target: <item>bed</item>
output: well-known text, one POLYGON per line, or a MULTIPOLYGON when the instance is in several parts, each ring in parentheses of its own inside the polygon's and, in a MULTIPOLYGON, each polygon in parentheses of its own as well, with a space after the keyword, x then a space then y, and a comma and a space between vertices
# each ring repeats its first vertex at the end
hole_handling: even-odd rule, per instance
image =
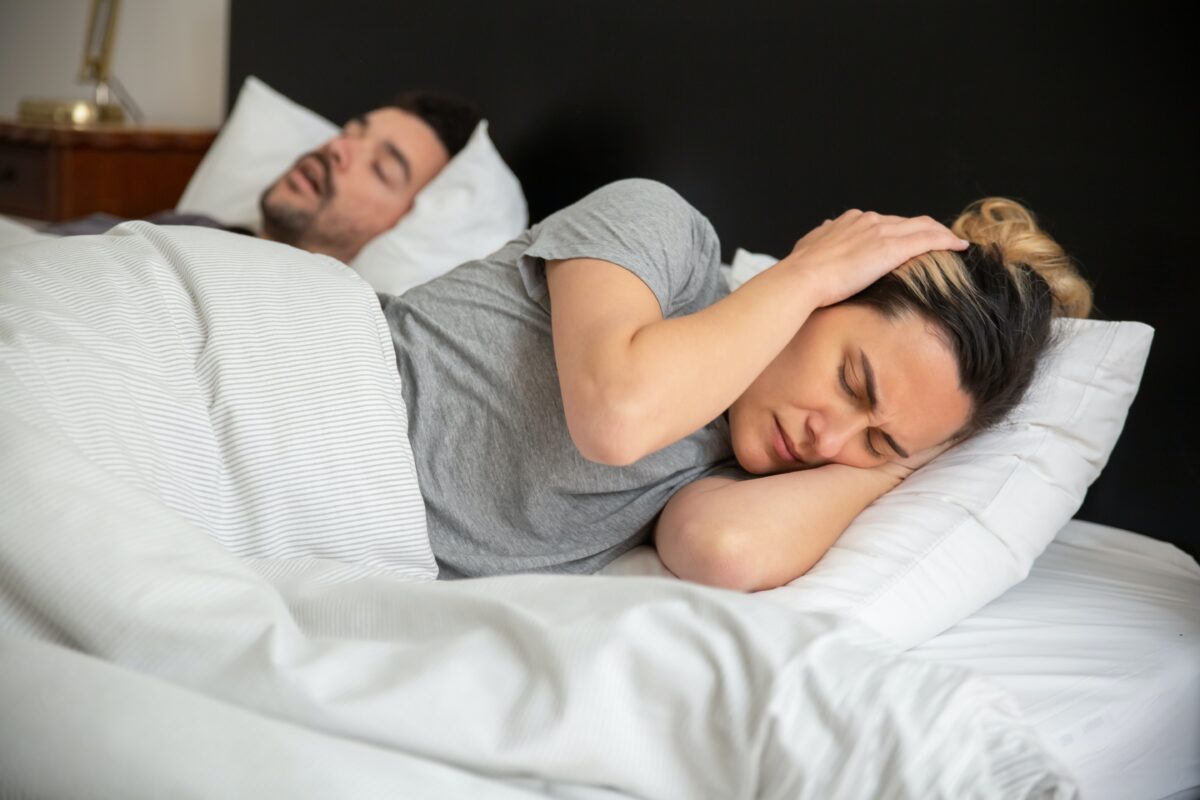
POLYGON ((1195 787, 1200 567, 1173 546, 1114 529, 1075 522, 1060 532, 1027 581, 909 655, 853 617, 692 585, 653 572, 652 551, 631 552, 602 577, 526 576, 444 583, 434 577, 389 338, 373 292, 352 270, 330 259, 224 231, 128 223, 103 236, 34 241, 0 250, 1 366, 0 634, 4 643, 4 788, 17 795, 153 797, 185 785, 200 795, 381 795, 401 784, 428 786, 430 796, 514 792, 559 796, 1027 797, 1166 796, 1195 787), (316 774, 302 766, 319 755, 346 768, 316 774))
MULTIPOLYGON (((479 32, 463 27, 461 7, 400 9, 379 1, 341 10, 335 26, 319 4, 232 3, 230 101, 252 73, 336 121, 392 92, 395 73, 481 99, 497 146, 523 182, 532 222, 609 179, 645 174, 677 186, 713 219, 726 245, 778 251, 790 243, 792 220, 818 220, 849 203, 944 214, 979 191, 1017 193, 1042 210, 1095 278, 1101 309, 1111 318, 1142 319, 1158 328, 1154 353, 1124 435, 1084 505, 1007 592, 904 654, 858 622, 685 585, 662 573, 649 551, 634 551, 596 578, 529 576, 448 585, 429 581, 431 566, 401 549, 373 560, 338 551, 338 525, 309 518, 319 545, 296 551, 286 537, 260 541, 236 524, 213 528, 205 497, 180 489, 207 469, 148 437, 142 450, 97 433, 88 403, 102 395, 128 441, 142 441, 147 416, 121 416, 127 383, 48 376, 44 389, 76 403, 5 397, 0 505, 0 794, 71 797, 207 796, 638 797, 973 797, 1200 798, 1200 586, 1190 505, 1197 484, 1183 395, 1168 365, 1196 361, 1182 312, 1165 298, 1188 296, 1196 277, 1168 270, 1184 256, 1182 201, 1170 176, 1189 162, 1171 102, 1105 93, 1127 77, 1099 45, 1120 33, 1150 30, 1153 8, 1103 19, 1066 10, 924 8, 922 24, 883 8, 865 32, 848 8, 775 9, 764 3, 731 27, 727 9, 698 5, 689 16, 622 3, 588 9, 588 26, 548 1, 493 13, 479 32), (584 58, 545 67, 545 50, 511 43, 555 40, 569 31, 578 52, 601 52, 618 37, 636 54, 599 72, 584 58), (1153 238, 1165 283, 1148 294, 1124 273, 1153 238), (911 137, 871 137, 878 119, 862 107, 912 119, 911 137), (299 66, 276 43, 312 40, 326 45, 299 66), (1097 135, 1080 137, 1066 124, 1039 137, 1041 119, 1066 115, 1097 135), (944 126, 937 95, 954 97, 964 127, 944 126), (1027 151, 1018 164, 1004 155, 1014 119, 1027 151), (1018 94, 999 102, 973 91, 977 80, 1018 94), (821 31, 800 49, 778 39, 787 31, 821 31), (1004 81, 1014 48, 1026 82, 1004 81), (422 29, 397 52, 392 31, 422 29), (1128 168, 1097 170, 1113 150, 1128 168), (859 106, 831 102, 848 90, 865 99, 859 106), (904 74, 904 91, 871 76, 904 74), (1000 119, 1022 101, 1038 113, 1000 119), (975 69, 947 75, 946 61, 971 63, 975 69), (665 680, 659 663, 680 664, 665 680)), ((288 504, 307 491, 315 498, 367 495, 354 476, 316 482, 299 460, 293 488, 259 475, 271 530, 289 530, 288 504)), ((54 316, 52 283, 35 315, 8 296, 5 335, 54 316)), ((368 314, 348 336, 361 347, 359 365, 386 386, 368 314)), ((406 501, 367 508, 363 532, 391 516, 418 528, 411 491, 406 501)), ((1141 55, 1147 83, 1169 89, 1184 71, 1166 70, 1164 47, 1141 55)), ((335 264, 313 268, 361 310, 370 296, 335 264)), ((120 236, 151 242, 160 262, 193 246, 136 226, 120 236)), ((403 440, 402 416, 368 385, 374 424, 403 440)), ((381 453, 380 485, 405 482, 412 466, 381 453)), ((45 240, 0 220, 0 234, 39 248, 45 240)), ((312 440, 325 458, 337 463, 339 441, 312 440)), ((254 505, 229 512, 231 519, 265 519, 254 505)), ((138 279, 161 288, 164 273, 145 269, 138 279)), ((95 291, 95 272, 64 276, 95 291)), ((255 263, 295 264, 265 249, 255 263)))
POLYGON ((390 337, 373 291, 355 272, 331 259, 225 231, 132 223, 100 236, 34 242, 0 250, 0 447, 0 626, 4 656, 4 789, 13 794, 153 796, 184 783, 201 795, 222 796, 222 782, 259 796, 377 795, 446 764, 492 782, 613 791, 620 796, 1073 796, 1074 782, 996 686, 965 670, 903 657, 878 634, 831 614, 804 615, 758 598, 659 578, 522 575, 479 581, 436 582, 390 337), (318 777, 294 765, 323 738, 340 742, 347 768, 318 777))
MULTIPOLYGON (((1082 798, 1195 797, 1200 791, 1200 565, 1191 557, 1169 544, 1116 528, 1074 519, 1060 530, 1024 580, 969 617, 908 652, 915 657, 963 667, 988 677, 1011 692, 1024 717, 1079 781, 1082 798)), ((649 548, 638 548, 604 570, 608 575, 669 575, 649 548)))
POLYGON ((1073 520, 1037 560, 1029 578, 977 613, 912 652, 919 657, 960 665, 989 676, 1013 692, 1025 717, 1070 766, 1079 781, 1082 797, 1100 798, 1196 796, 1200 761, 1200 650, 1197 607, 1200 573, 1195 560, 1168 544, 1119 529, 1073 520))

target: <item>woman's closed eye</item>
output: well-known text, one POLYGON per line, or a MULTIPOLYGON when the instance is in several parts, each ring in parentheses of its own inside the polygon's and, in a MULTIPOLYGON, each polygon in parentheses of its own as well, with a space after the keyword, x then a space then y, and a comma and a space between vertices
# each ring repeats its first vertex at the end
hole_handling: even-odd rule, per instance
MULTIPOLYGON (((844 392, 856 403, 860 403, 861 401, 857 393, 853 390, 848 381, 846 375, 846 369, 847 365, 844 360, 839 368, 839 381, 844 392)), ((884 454, 877 449, 872 442, 871 435, 872 429, 869 428, 864 431, 864 441, 866 450, 874 457, 880 459, 885 458, 884 454)))

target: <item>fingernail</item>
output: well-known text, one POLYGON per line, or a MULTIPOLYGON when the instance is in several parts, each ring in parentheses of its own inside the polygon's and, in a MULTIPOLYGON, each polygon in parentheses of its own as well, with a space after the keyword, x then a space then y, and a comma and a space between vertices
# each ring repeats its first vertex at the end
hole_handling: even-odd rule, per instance
POLYGON ((963 239, 958 239, 963 247, 968 247, 971 243, 967 240, 963 239))

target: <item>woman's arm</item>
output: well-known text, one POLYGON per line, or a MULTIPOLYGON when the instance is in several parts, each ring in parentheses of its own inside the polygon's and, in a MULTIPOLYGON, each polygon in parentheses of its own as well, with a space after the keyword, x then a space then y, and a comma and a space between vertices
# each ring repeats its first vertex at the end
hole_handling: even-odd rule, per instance
POLYGON ((744 480, 722 477, 703 478, 677 491, 660 515, 655 532, 655 543, 664 565, 677 576, 690 581, 742 591, 755 591, 780 586, 805 573, 820 559, 852 521, 870 503, 900 483, 904 475, 891 464, 865 469, 830 463, 817 468, 744 480))
POLYGON ((637 276, 617 265, 593 259, 571 259, 547 264, 555 357, 569 431, 581 453, 589 459, 613 465, 629 464, 690 434, 723 413, 778 354, 816 307, 819 300, 808 273, 791 261, 780 262, 717 303, 691 315, 663 320, 657 298, 637 276))
POLYGON ((905 219, 852 210, 808 233, 787 257, 714 305, 687 316, 663 320, 657 297, 638 277, 616 264, 584 257, 548 262, 547 267, 555 357, 569 431, 582 455, 613 466, 631 463, 690 434, 722 414, 778 354, 815 309, 847 298, 915 255, 934 249, 961 249, 966 244, 930 218, 905 219))
POLYGON ((780 586, 806 573, 828 550, 861 511, 920 467, 953 445, 947 441, 904 459, 865 469, 830 463, 816 468, 744 480, 725 477, 704 478, 679 489, 665 507, 656 524, 655 543, 664 565, 677 576, 691 581, 742 591, 755 591, 780 586))

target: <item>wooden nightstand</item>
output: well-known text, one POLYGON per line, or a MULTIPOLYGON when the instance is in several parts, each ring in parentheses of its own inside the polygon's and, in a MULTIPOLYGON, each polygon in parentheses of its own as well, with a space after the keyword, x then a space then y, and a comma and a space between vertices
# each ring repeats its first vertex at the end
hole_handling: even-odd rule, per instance
POLYGON ((81 128, 0 120, 0 213, 41 220, 62 221, 101 211, 128 218, 137 218, 174 207, 191 176, 215 136, 217 131, 136 126, 81 128))

